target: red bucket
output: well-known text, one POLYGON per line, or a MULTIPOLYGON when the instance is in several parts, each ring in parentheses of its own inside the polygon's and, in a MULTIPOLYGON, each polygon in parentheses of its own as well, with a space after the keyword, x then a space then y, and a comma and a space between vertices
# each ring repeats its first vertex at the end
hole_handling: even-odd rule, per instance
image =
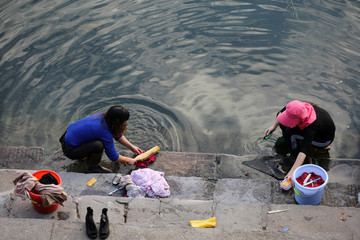
MULTIPOLYGON (((59 204, 56 204, 52 206, 46 207, 44 207, 42 203, 41 196, 31 191, 28 191, 30 195, 30 198, 33 204, 34 209, 39 212, 42 213, 49 213, 53 212, 58 208, 59 204)), ((39 180, 41 179, 43 175, 50 173, 58 182, 58 184, 62 184, 61 179, 59 175, 57 173, 50 170, 39 170, 41 171, 33 172, 35 173, 31 174, 39 180)))

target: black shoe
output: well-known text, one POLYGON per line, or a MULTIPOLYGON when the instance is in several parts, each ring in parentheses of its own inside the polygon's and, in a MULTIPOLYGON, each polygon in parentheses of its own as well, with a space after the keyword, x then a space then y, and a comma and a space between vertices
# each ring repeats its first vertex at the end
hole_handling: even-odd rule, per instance
POLYGON ((88 237, 92 239, 96 239, 97 237, 97 229, 93 219, 93 210, 89 207, 87 207, 86 222, 86 232, 88 237))
POLYGON ((109 222, 107 214, 108 209, 107 208, 103 208, 102 211, 101 219, 100 220, 100 224, 99 235, 100 239, 106 239, 109 235, 109 222))
POLYGON ((88 172, 93 173, 112 173, 112 171, 110 169, 103 167, 99 165, 96 165, 92 166, 88 166, 87 168, 88 172))

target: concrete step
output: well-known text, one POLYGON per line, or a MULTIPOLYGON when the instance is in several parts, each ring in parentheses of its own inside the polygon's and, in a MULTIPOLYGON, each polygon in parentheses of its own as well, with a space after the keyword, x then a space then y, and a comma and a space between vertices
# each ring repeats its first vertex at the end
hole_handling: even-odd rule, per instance
MULTIPOLYGON (((164 172, 166 176, 195 177, 200 177, 210 179, 233 178, 242 178, 265 179, 274 180, 274 178, 264 173, 244 165, 243 162, 259 158, 277 163, 288 158, 280 155, 269 156, 255 155, 239 155, 204 153, 178 152, 169 152, 160 150, 157 155, 156 161, 150 165, 152 169, 164 172)), ((50 169, 57 172, 85 172, 85 164, 80 161, 72 161, 65 157, 60 149, 49 155, 45 155, 42 147, 4 146, 6 147, 0 147, 0 167, 4 169, 50 169)), ((360 185, 360 163, 359 159, 346 159, 324 158, 320 155, 312 159, 328 171, 330 183, 353 184, 360 185)), ((104 156, 103 164, 117 172, 125 174, 134 169, 134 166, 125 166, 116 164, 111 162, 104 156)), ((122 151, 120 154, 131 157, 134 155, 129 151, 122 151)))
MULTIPOLYGON (((345 240, 350 240, 357 239, 350 233, 344 233, 330 232, 326 233, 318 232, 299 232, 292 230, 286 232, 282 231, 239 231, 228 232, 218 228, 198 228, 184 227, 180 228, 168 227, 129 226, 124 224, 110 224, 110 234, 107 239, 111 240, 120 239, 126 240, 143 239, 162 239, 181 240, 185 239, 208 240, 229 239, 266 240, 270 239, 285 240, 304 240, 302 239, 316 240, 321 239, 336 240, 340 239, 345 240)), ((0 228, 2 239, 9 239, 26 240, 30 239, 59 240, 70 240, 89 239, 86 235, 86 231, 85 224, 78 222, 55 221, 24 219, 10 219, 0 218, 0 228)), ((99 224, 96 225, 99 229, 99 224)))
MULTIPOLYGON (((166 176, 191 177, 198 177, 213 180, 228 178, 271 180, 276 180, 275 178, 267 174, 247 166, 242 163, 258 158, 271 161, 278 164, 286 158, 278 155, 274 156, 269 156, 247 155, 241 156, 224 154, 173 152, 160 151, 157 155, 157 160, 149 165, 150 168, 159 171, 164 172, 166 176)), ((328 172, 330 183, 351 184, 360 185, 360 159, 337 159, 318 159, 315 161, 328 172)), ((127 166, 115 164, 104 161, 103 164, 115 171, 126 175, 137 167, 134 166, 127 166)), ((82 162, 75 162, 76 167, 68 167, 76 172, 85 172, 85 164, 82 162)), ((66 159, 66 157, 62 156, 48 163, 54 171, 65 171, 57 168, 59 159, 66 159)), ((129 151, 125 151, 120 154, 131 157, 132 155, 129 151)), ((290 169, 287 165, 282 168, 288 168, 281 171, 287 171, 290 169)))
MULTIPOLYGON (((170 198, 201 200, 209 200, 235 202, 274 204, 296 204, 293 190, 285 191, 280 188, 279 181, 266 179, 238 178, 227 178, 214 180, 201 177, 191 177, 165 176, 166 179, 170 186, 171 193, 170 198)), ((108 193, 118 188, 111 184, 115 174, 90 174, 67 172, 59 172, 65 192, 69 195, 78 196, 91 195, 108 196, 108 193), (91 178, 96 178, 97 182, 89 188, 86 184, 91 178)), ((322 199, 319 205, 337 207, 360 207, 359 198, 360 200, 360 185, 352 184, 328 183, 324 190, 322 199)), ((14 187, 12 182, 15 178, 17 172, 26 170, 1 169, 0 172, 0 180, 3 184, 0 187, 0 198, 4 192, 5 197, 12 191, 14 187)), ((113 194, 113 196, 118 197, 125 196, 125 191, 120 191, 113 194)))
MULTIPOLYGON (((152 238, 187 239, 263 239, 360 239, 360 232, 358 228, 360 221, 360 208, 352 206, 344 201, 345 197, 340 190, 345 186, 339 185, 334 189, 325 189, 323 197, 331 193, 344 207, 334 206, 329 202, 322 200, 319 206, 305 206, 295 204, 292 191, 284 191, 280 190, 278 181, 266 179, 236 178, 211 179, 200 177, 166 176, 172 192, 169 198, 156 199, 144 198, 136 199, 123 197, 124 192, 118 192, 111 196, 107 194, 116 187, 111 184, 114 174, 87 174, 68 172, 59 172, 63 186, 68 195, 68 200, 54 212, 49 214, 42 214, 35 211, 30 200, 12 196, 13 183, 16 173, 25 170, 16 170, 2 169, 0 173, 0 204, 1 238, 28 239, 28 237, 42 239, 85 239, 85 223, 86 207, 94 208, 94 221, 99 223, 102 208, 109 208, 108 214, 111 224, 111 234, 109 239, 148 239, 152 238), (216 228, 196 229, 189 226, 189 220, 204 220, 214 216, 218 217, 216 228), (85 184, 93 177, 99 180, 90 187, 85 184), (283 212, 268 214, 269 210, 283 210, 289 209, 283 212), (341 220, 344 216, 345 221, 341 220)), ((350 202, 358 203, 359 199, 355 195, 359 189, 350 185, 344 185, 355 193, 350 202)))
POLYGON ((180 239, 238 239, 352 239, 359 239, 360 235, 359 225, 360 219, 360 208, 338 208, 323 206, 308 206, 288 204, 279 205, 271 204, 238 203, 204 200, 164 199, 154 199, 144 198, 132 199, 128 198, 88 195, 86 196, 72 196, 53 213, 41 214, 35 211, 28 200, 14 199, 12 203, 8 204, 8 210, 5 217, 2 213, 0 220, 0 230, 2 234, 2 239, 12 238, 17 239, 33 238, 42 239, 85 239, 85 221, 86 209, 89 205, 94 211, 94 219, 98 227, 102 208, 108 208, 108 214, 111 225, 111 239, 149 239, 153 238, 180 239), (204 220, 214 216, 218 219, 216 228, 196 229, 189 225, 189 220, 204 220), (287 210, 279 213, 269 213, 270 210, 287 210), (345 216, 345 221, 340 219, 345 216))

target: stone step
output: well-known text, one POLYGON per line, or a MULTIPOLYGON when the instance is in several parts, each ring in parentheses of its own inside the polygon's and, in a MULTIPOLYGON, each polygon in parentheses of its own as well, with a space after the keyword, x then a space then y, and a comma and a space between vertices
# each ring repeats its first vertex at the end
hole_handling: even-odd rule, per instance
MULTIPOLYGON (((23 200, 19 197, 11 198, 11 193, 14 187, 12 183, 16 173, 25 170, 14 170, 4 169, 0 171, 1 190, 0 197, 0 230, 5 239, 12 236, 16 239, 30 238, 49 239, 81 239, 86 238, 84 224, 87 206, 94 209, 94 221, 99 223, 102 208, 109 208, 108 214, 111 224, 111 239, 119 238, 126 239, 149 239, 150 237, 174 239, 217 239, 221 238, 232 239, 305 239, 360 239, 360 235, 358 227, 360 222, 360 209, 358 205, 359 199, 354 195, 352 201, 358 204, 356 208, 345 201, 343 192, 339 192, 344 186, 339 185, 334 189, 325 189, 323 199, 328 194, 332 193, 344 207, 332 207, 332 203, 322 200, 319 206, 306 206, 294 204, 294 197, 292 191, 282 191, 279 187, 279 182, 267 179, 242 179, 238 178, 210 179, 199 177, 166 176, 172 192, 171 197, 162 199, 140 198, 136 199, 122 197, 124 192, 118 192, 111 196, 107 194, 116 187, 111 184, 114 174, 87 174, 68 172, 59 172, 64 188, 68 195, 68 200, 54 212, 49 214, 42 214, 35 211, 29 199, 23 200), (217 227, 210 229, 200 229, 190 228, 189 220, 204 220, 214 216, 217 216, 217 227), (90 187, 85 184, 93 177, 97 179, 96 183, 90 187), (283 210, 288 209, 284 212, 269 214, 269 210, 283 210), (287 227, 290 231, 284 231, 287 227), (345 221, 341 220, 344 216, 345 221)), ((357 188, 352 188, 354 192, 359 192, 357 188)), ((353 185, 344 185, 349 188, 353 185)))
POLYGON ((72 196, 53 213, 41 214, 35 211, 29 201, 24 201, 17 198, 10 204, 6 216, 2 214, 0 228, 3 239, 16 235, 15 239, 22 239, 28 237, 42 239, 83 239, 85 235, 85 223, 86 208, 90 206, 94 211, 94 219, 98 227, 102 208, 108 208, 108 214, 111 225, 112 239, 131 239, 147 239, 151 237, 173 239, 218 239, 222 236, 228 239, 283 239, 340 239, 359 239, 360 235, 359 225, 360 219, 360 208, 338 208, 323 206, 308 206, 288 204, 279 205, 271 204, 239 203, 223 202, 206 200, 160 199, 139 198, 135 199, 128 198, 88 195, 86 196, 72 196), (189 225, 189 220, 204 220, 214 216, 218 219, 216 228, 196 229, 189 225), (279 213, 269 213, 270 210, 287 210, 279 213), (346 220, 340 220, 344 216, 346 220))
MULTIPOLYGON (((293 190, 285 191, 280 188, 279 181, 266 179, 250 179, 229 178, 214 180, 198 177, 189 177, 165 176, 170 187, 171 193, 170 198, 188 199, 197 200, 209 200, 233 202, 258 203, 271 204, 296 204, 293 190)), ((88 174, 68 172, 59 172, 65 192, 69 195, 77 196, 90 195, 108 196, 108 193, 118 188, 111 184, 115 174, 88 174), (98 179, 95 184, 89 187, 85 184, 93 178, 98 179)), ((328 183, 324 190, 322 199, 320 205, 336 207, 360 207, 359 199, 360 185, 350 184, 328 183)), ((0 172, 0 180, 3 184, 0 187, 0 192, 5 193, 5 198, 14 188, 12 182, 15 178, 17 172, 26 170, 20 170, 2 169, 0 172)), ((125 196, 125 191, 122 190, 113 194, 113 196, 118 197, 125 196)))
MULTIPOLYGON (((111 196, 107 193, 117 188, 111 184, 114 174, 87 174, 67 171, 63 167, 66 160, 60 153, 42 166, 43 160, 38 148, 31 149, 33 154, 27 148, 15 149, 0 152, 0 158, 7 158, 6 164, 16 160, 21 168, 27 164, 34 169, 50 169, 59 173, 62 179, 62 184, 68 195, 68 200, 54 212, 49 214, 42 214, 35 211, 29 199, 13 198, 11 194, 14 188, 13 181, 17 172, 25 170, 11 169, 0 169, 0 224, 1 238, 27 239, 31 238, 44 239, 86 239, 85 230, 85 223, 86 208, 90 206, 94 209, 94 220, 98 225, 102 208, 109 208, 111 236, 107 239, 145 239, 156 238, 179 239, 337 239, 360 239, 360 232, 358 228, 360 221, 359 188, 359 161, 350 159, 331 160, 328 165, 329 182, 325 188, 321 202, 318 206, 305 206, 295 204, 293 191, 282 191, 279 186, 279 181, 264 173, 244 165, 243 162, 251 160, 258 156, 238 156, 217 154, 159 152, 156 162, 150 165, 152 169, 164 172, 171 189, 170 198, 156 199, 145 198, 139 199, 124 198, 125 191, 120 191, 111 196), (204 220, 214 216, 218 217, 216 228, 199 229, 190 227, 189 220, 204 220), (89 188, 86 184, 92 178, 96 178, 97 182, 89 188), (289 209, 283 212, 269 214, 268 210, 283 210, 289 209), (29 160, 15 158, 14 152, 29 160)), ((135 166, 121 166, 115 171, 126 174, 133 170, 135 166)))
MULTIPOLYGON (((242 155, 242 156, 226 154, 179 152, 170 152, 162 150, 158 152, 156 161, 149 166, 153 169, 164 172, 166 176, 195 177, 200 177, 208 179, 235 178, 241 178, 264 179, 275 180, 272 176, 244 165, 243 163, 258 158, 278 164, 281 160, 286 162, 287 157, 280 156, 242 155)), ((45 156, 43 148, 36 147, 10 146, 0 147, 0 167, 3 169, 50 169, 57 172, 67 171, 68 172, 85 172, 85 163, 78 161, 72 161, 66 158, 60 149, 48 156, 45 156)), ((353 184, 360 185, 360 163, 359 159, 351 159, 321 158, 321 155, 313 159, 328 171, 330 183, 353 184)), ((117 172, 125 174, 134 169, 134 166, 125 166, 121 165, 119 170, 119 165, 111 162, 104 157, 103 164, 117 172)), ((122 151, 121 154, 127 156, 133 157, 131 151, 122 151)), ((284 171, 290 169, 282 169, 284 171)))
MULTIPOLYGON (((144 239, 162 239, 181 240, 186 239, 207 240, 230 239, 266 240, 270 239, 285 240, 301 240, 305 239, 312 240, 324 239, 333 240, 351 240, 356 238, 350 233, 344 233, 330 232, 326 233, 320 232, 298 232, 294 230, 290 230, 286 232, 282 231, 246 231, 234 231, 230 232, 217 228, 197 228, 185 227, 179 228, 169 227, 165 228, 161 227, 135 226, 129 226, 125 224, 110 224, 109 228, 110 230, 109 240, 121 239, 125 240, 144 239)), ((2 239, 11 239, 24 240, 33 239, 56 240, 71 240, 88 239, 86 233, 85 224, 80 222, 56 221, 25 219, 14 219, 0 218, 0 228, 2 239)), ((99 229, 99 224, 96 225, 99 229)))
MULTIPOLYGON (((148 166, 155 170, 164 172, 166 176, 191 177, 198 177, 212 180, 216 180, 226 178, 230 178, 270 180, 278 180, 270 175, 245 165, 244 162, 256 159, 264 160, 264 165, 267 161, 278 165, 282 161, 287 161, 288 157, 284 157, 279 155, 273 156, 246 155, 242 156, 224 154, 173 152, 160 151, 157 155, 157 160, 148 166)), ((317 159, 316 162, 328 172, 330 183, 351 184, 360 185, 360 159, 334 159, 317 159)), ((112 169, 123 174, 127 174, 137 167, 129 165, 127 166, 115 164, 104 161, 103 164, 112 169)), ((85 163, 77 162, 77 168, 73 169, 81 172, 85 172, 85 163)), ((291 169, 289 166, 283 166, 284 170, 279 166, 280 171, 286 172, 291 169)), ((130 151, 125 151, 120 154, 131 157, 132 155, 130 151)))

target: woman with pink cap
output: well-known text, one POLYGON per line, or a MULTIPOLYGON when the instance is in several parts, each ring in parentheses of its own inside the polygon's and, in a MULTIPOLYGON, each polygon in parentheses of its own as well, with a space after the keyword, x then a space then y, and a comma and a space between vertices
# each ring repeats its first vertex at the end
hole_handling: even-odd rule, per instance
POLYGON ((273 125, 266 129, 265 136, 273 132, 280 125, 284 138, 290 153, 297 155, 296 160, 291 169, 287 174, 285 178, 291 179, 296 168, 302 165, 308 153, 311 146, 318 148, 324 148, 330 145, 334 139, 335 133, 335 125, 331 117, 327 111, 312 103, 295 100, 288 103, 278 114, 273 125))

